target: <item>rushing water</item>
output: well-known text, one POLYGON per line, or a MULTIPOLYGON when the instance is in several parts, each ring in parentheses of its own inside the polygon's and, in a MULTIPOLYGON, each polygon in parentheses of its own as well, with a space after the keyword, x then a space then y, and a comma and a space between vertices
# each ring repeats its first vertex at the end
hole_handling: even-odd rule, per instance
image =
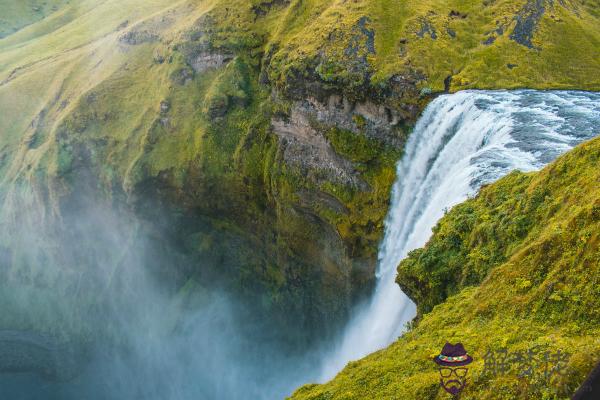
POLYGON ((475 193, 482 184, 496 180, 514 169, 529 171, 538 169, 582 141, 600 133, 600 94, 577 92, 501 91, 467 91, 438 97, 426 109, 411 136, 398 169, 383 242, 380 248, 377 287, 370 302, 358 310, 333 351, 310 350, 301 355, 276 343, 268 318, 249 313, 252 309, 217 288, 197 290, 201 306, 185 312, 145 274, 153 259, 160 263, 161 251, 149 238, 135 236, 138 228, 91 200, 81 201, 86 206, 77 212, 71 210, 69 231, 76 230, 66 239, 47 240, 54 236, 54 227, 36 205, 36 199, 29 190, 15 191, 0 211, 0 221, 13 221, 15 232, 0 228, 2 240, 25 250, 21 262, 31 268, 32 280, 24 279, 24 270, 1 269, 0 292, 0 320, 16 321, 23 326, 35 326, 41 317, 42 323, 75 332, 102 331, 124 346, 98 344, 80 354, 87 362, 70 365, 80 352, 70 342, 56 343, 42 334, 0 330, 0 370, 39 370, 33 374, 0 374, 0 398, 29 400, 122 399, 179 400, 202 399, 234 400, 241 399, 271 400, 283 398, 301 384, 318 378, 329 379, 347 363, 388 345, 401 334, 405 323, 415 316, 415 307, 394 282, 396 266, 409 251, 425 244, 434 225, 448 208, 475 193), (93 254, 80 254, 74 243, 95 243, 93 254), (88 298, 105 299, 105 308, 90 307, 84 303, 88 298), (55 270, 48 266, 47 254, 58 256, 55 270), (86 274, 91 285, 85 286, 79 274, 86 274), (16 220, 9 210, 18 210, 21 216, 16 220), (91 264, 82 269, 80 260, 91 264), (53 380, 55 371, 64 375, 53 380))
POLYGON ((349 324, 334 353, 324 359, 322 379, 329 380, 349 361, 360 358, 393 342, 402 332, 406 323, 415 316, 416 307, 395 283, 396 266, 412 250, 423 246, 431 235, 431 230, 447 209, 473 195, 484 184, 492 182, 516 169, 526 172, 539 169, 579 143, 600 134, 600 94, 570 91, 466 91, 438 97, 425 110, 407 144, 405 154, 397 167, 397 179, 393 187, 391 204, 385 227, 385 237, 380 248, 376 290, 370 302, 359 309, 349 324))

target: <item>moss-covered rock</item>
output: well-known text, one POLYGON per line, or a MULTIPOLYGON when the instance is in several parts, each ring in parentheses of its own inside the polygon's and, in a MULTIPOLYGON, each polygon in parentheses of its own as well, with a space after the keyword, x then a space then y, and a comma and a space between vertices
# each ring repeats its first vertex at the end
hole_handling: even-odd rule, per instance
POLYGON ((595 56, 600 38, 597 9, 590 3, 512 0, 473 2, 430 0, 416 4, 398 0, 339 2, 326 0, 258 1, 141 0, 97 1, 44 2, 42 19, 28 11, 17 25, 0 30, 24 28, 0 40, 0 174, 3 191, 16 181, 27 181, 41 192, 50 213, 60 214, 82 179, 100 197, 131 210, 182 247, 195 267, 180 273, 200 280, 219 277, 289 323, 334 324, 343 318, 353 300, 370 288, 396 163, 415 118, 435 93, 470 88, 510 88, 514 87, 600 89, 600 62, 595 56), (169 222, 158 222, 154 215, 160 210, 169 222))
MULTIPOLYGON (((350 363, 335 379, 325 385, 307 385, 296 392, 291 399, 442 399, 448 396, 439 386, 439 376, 432 360, 446 342, 462 342, 474 359, 468 374, 468 382, 461 399, 562 399, 570 397, 592 369, 600 356, 600 296, 596 279, 600 272, 599 219, 600 193, 598 163, 600 159, 600 138, 578 147, 539 172, 525 174, 516 172, 484 188, 477 196, 453 208, 438 224, 431 239, 423 249, 415 250, 399 266, 398 282, 418 304, 421 320, 394 344, 359 361, 350 363), (507 349, 509 356, 542 349, 542 354, 566 353, 560 373, 543 375, 542 366, 534 367, 531 375, 520 376, 516 363, 502 373, 494 374, 485 366, 486 352, 490 350, 507 349)), ((560 366, 555 359, 548 368, 560 366)))

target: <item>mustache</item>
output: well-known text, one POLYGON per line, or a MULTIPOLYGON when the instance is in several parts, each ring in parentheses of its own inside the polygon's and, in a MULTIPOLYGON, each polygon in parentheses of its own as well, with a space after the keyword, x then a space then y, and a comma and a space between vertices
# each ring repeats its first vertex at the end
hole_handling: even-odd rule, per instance
POLYGON ((454 379, 446 381, 442 380, 441 382, 441 386, 449 393, 453 395, 456 395, 463 389, 464 385, 461 381, 454 379))
POLYGON ((444 383, 445 386, 452 386, 450 385, 455 384, 459 386, 462 386, 462 382, 458 380, 454 379, 446 381, 444 383))

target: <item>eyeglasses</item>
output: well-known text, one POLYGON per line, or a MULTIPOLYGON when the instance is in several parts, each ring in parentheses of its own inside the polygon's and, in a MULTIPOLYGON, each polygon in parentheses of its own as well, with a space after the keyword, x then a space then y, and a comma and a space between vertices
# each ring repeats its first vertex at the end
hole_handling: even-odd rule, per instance
POLYGON ((454 373, 457 377, 461 378, 466 376, 469 369, 465 368, 440 368, 439 371, 440 371, 440 375, 444 378, 448 378, 454 373))

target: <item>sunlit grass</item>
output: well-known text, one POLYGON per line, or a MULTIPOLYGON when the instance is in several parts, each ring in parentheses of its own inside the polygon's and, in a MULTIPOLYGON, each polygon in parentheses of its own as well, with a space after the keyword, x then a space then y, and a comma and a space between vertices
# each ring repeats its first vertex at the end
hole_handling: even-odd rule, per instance
POLYGON ((597 167, 600 160, 600 139, 595 139, 567 154, 540 172, 525 174, 516 172, 484 188, 478 196, 455 207, 440 221, 427 245, 415 251, 400 265, 398 280, 418 302, 422 316, 418 325, 389 347, 348 365, 335 379, 324 385, 308 385, 298 390, 292 399, 443 399, 447 396, 439 386, 439 379, 432 359, 446 342, 462 342, 475 361, 469 368, 469 381, 461 399, 514 399, 518 398, 559 399, 568 398, 585 378, 600 355, 600 293, 598 287, 600 256, 600 171, 597 167), (507 347, 510 352, 531 348, 535 344, 553 352, 559 349, 570 354, 564 375, 554 377, 550 383, 538 379, 531 382, 517 378, 514 369, 508 375, 490 376, 483 375, 486 350, 507 347))

